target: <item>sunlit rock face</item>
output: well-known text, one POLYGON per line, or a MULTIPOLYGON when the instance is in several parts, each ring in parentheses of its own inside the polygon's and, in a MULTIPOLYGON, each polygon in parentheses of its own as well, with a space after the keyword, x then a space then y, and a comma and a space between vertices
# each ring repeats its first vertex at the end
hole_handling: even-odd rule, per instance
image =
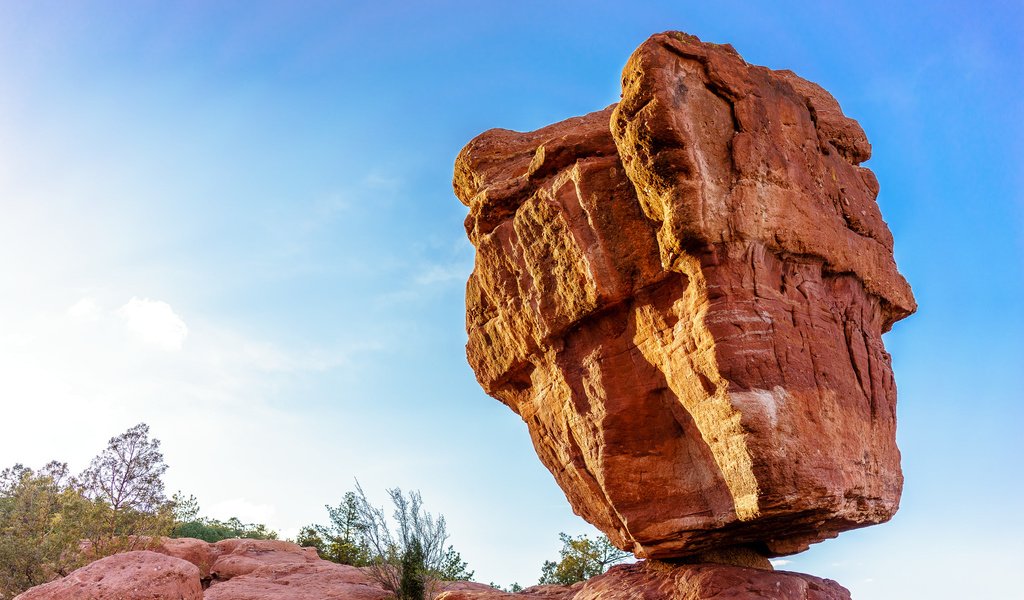
POLYGON ((576 512, 606 533, 615 544, 646 558, 680 558, 724 546, 749 545, 770 556, 792 553, 848 529, 887 521, 898 507, 902 481, 895 438, 895 384, 881 334, 917 309, 909 287, 894 265, 892 237, 875 203, 879 185, 870 170, 859 166, 871 153, 863 131, 825 90, 790 73, 749 65, 732 49, 673 32, 653 36, 636 50, 624 69, 622 100, 609 108, 527 133, 491 129, 471 141, 456 158, 455 193, 470 208, 465 227, 476 250, 476 264, 467 286, 468 358, 482 387, 524 418, 540 458, 553 474, 576 512))

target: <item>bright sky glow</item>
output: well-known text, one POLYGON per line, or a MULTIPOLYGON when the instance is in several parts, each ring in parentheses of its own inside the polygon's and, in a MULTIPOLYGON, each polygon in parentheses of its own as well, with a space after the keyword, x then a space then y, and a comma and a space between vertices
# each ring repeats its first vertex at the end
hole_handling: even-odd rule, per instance
POLYGON ((327 516, 322 505, 339 501, 356 479, 383 503, 387 486, 421 490, 428 508, 447 515, 454 543, 482 581, 534 583, 543 560, 557 556, 558 532, 589 532, 537 459, 520 419, 480 391, 464 358, 463 286, 474 256, 461 228, 465 210, 450 192, 451 165, 462 144, 490 127, 530 130, 617 101, 619 73, 630 52, 651 33, 675 28, 736 47, 749 62, 793 70, 830 90, 872 140, 883 214, 894 232, 898 264, 914 288, 922 310, 885 336, 900 390, 899 437, 907 482, 901 511, 890 524, 849 533, 778 563, 785 568, 837 579, 859 599, 1009 597, 1004 586, 1024 561, 1024 527, 1017 514, 1024 491, 1024 407, 1019 390, 1024 358, 1024 18, 1020 2, 514 2, 342 2, 0 2, 0 467, 64 459, 79 471, 110 437, 143 420, 163 443, 169 488, 196 494, 206 515, 264 522, 286 535, 327 516))

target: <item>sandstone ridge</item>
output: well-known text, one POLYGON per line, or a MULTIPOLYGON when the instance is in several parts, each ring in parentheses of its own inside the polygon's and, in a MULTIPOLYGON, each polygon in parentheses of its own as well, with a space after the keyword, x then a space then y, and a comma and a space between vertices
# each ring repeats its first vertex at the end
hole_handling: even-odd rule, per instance
POLYGON ((769 557, 790 554, 845 530, 887 521, 897 510, 903 482, 895 439, 895 385, 882 334, 917 309, 909 286, 895 267, 892 237, 877 207, 878 182, 862 164, 871 154, 864 132, 824 89, 791 73, 748 64, 729 46, 709 44, 685 34, 670 32, 653 36, 636 50, 623 70, 621 102, 603 110, 525 133, 493 129, 470 141, 455 160, 455 194, 469 209, 465 229, 476 250, 476 263, 467 285, 467 357, 485 391, 510 407, 525 420, 535 447, 577 513, 606 533, 615 544, 644 558, 682 559, 725 547, 744 546, 769 557))

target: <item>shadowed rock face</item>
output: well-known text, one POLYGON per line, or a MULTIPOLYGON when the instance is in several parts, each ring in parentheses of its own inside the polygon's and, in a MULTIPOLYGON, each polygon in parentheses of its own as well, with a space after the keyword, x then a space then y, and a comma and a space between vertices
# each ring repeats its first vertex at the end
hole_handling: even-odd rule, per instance
POLYGON ((875 201, 879 187, 871 171, 858 165, 871 155, 864 133, 825 90, 790 73, 746 64, 731 47, 707 44, 678 32, 655 35, 634 52, 623 72, 623 97, 618 105, 527 133, 491 129, 464 147, 455 164, 454 191, 470 209, 465 228, 478 254, 467 288, 468 359, 484 389, 523 417, 542 462, 551 470, 576 512, 608 534, 615 544, 642 557, 677 558, 724 546, 751 545, 768 555, 790 554, 844 530, 887 521, 897 509, 903 481, 895 441, 895 385, 881 334, 917 309, 908 285, 895 269, 891 236, 875 201))

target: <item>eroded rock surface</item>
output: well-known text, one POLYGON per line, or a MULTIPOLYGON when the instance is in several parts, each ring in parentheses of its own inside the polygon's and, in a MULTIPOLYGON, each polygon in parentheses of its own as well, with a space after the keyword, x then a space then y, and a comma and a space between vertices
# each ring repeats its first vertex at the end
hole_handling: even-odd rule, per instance
POLYGON ((543 594, 535 593, 529 588, 520 593, 506 593, 495 590, 483 591, 448 592, 439 596, 436 600, 545 600, 553 598, 561 600, 714 600, 760 598, 770 598, 774 600, 850 600, 850 592, 834 581, 796 573, 709 564, 699 564, 672 566, 656 563, 643 562, 635 564, 612 567, 608 572, 572 586, 543 586, 543 594))
POLYGON ((217 556, 210 569, 210 574, 214 582, 228 580, 238 576, 247 575, 263 567, 302 564, 317 564, 327 562, 320 559, 314 548, 303 548, 291 542, 274 540, 227 539, 212 545, 217 556))
POLYGON ((623 101, 604 110, 527 133, 491 129, 470 142, 455 161, 455 193, 470 208, 465 228, 476 249, 476 264, 467 286, 468 359, 484 389, 523 417, 540 458, 556 478, 576 512, 605 532, 616 545, 648 558, 684 557, 726 546, 748 545, 769 556, 793 553, 841 531, 885 521, 897 510, 903 481, 895 439, 895 384, 881 334, 916 309, 909 286, 896 270, 891 236, 876 203, 878 185, 871 171, 858 165, 871 155, 864 133, 825 90, 790 73, 749 65, 730 47, 704 43, 682 33, 654 35, 633 54, 623 72, 623 101))
POLYGON ((211 586, 203 597, 208 600, 385 600, 391 596, 360 569, 320 560, 315 562, 294 562, 279 564, 268 563, 245 574, 211 586))
MULTIPOLYGON (((304 548, 290 542, 273 540, 231 539, 213 543, 187 538, 145 538, 145 543, 154 550, 122 553, 92 563, 59 580, 28 590, 15 600, 385 600, 392 597, 366 569, 333 563, 319 558, 314 548, 304 548)), ((493 591, 490 586, 473 582, 438 582, 437 592, 452 590, 468 592, 493 591)))
POLYGON ((33 588, 17 596, 15 600, 201 600, 203 596, 198 567, 184 560, 149 551, 133 551, 104 558, 77 570, 62 579, 33 588))

